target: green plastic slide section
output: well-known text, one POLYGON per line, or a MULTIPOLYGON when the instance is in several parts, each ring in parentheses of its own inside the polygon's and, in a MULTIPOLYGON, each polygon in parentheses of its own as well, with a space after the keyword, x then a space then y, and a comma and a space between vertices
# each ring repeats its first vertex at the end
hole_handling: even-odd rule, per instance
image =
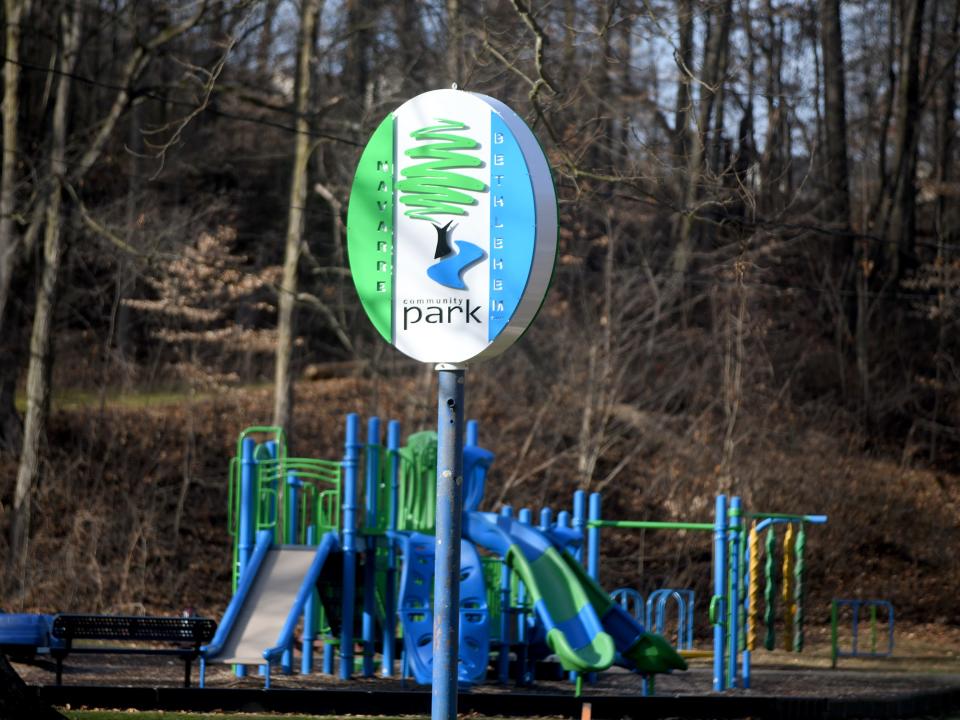
MULTIPOLYGON (((533 562, 529 562, 515 544, 509 549, 506 560, 508 564, 522 579, 530 596, 531 604, 535 605, 542 600, 553 621, 558 625, 577 617, 582 609, 590 603, 582 585, 557 550, 551 547, 533 562)), ((588 645, 573 649, 567 637, 557 626, 548 631, 547 642, 559 659, 564 669, 579 672, 601 671, 610 667, 614 662, 616 651, 612 637, 604 632, 595 633, 588 645)))
POLYGON ((409 435, 406 446, 401 449, 401 470, 399 500, 398 529, 404 531, 415 531, 430 534, 434 532, 435 526, 436 493, 437 441, 436 431, 423 431, 409 435))
MULTIPOLYGON (((659 635, 645 631, 627 650, 620 653, 623 657, 633 662, 640 673, 663 673, 672 670, 685 670, 689 667, 686 661, 666 639, 659 635)), ((564 550, 562 560, 569 571, 575 578, 600 619, 606 616, 614 602, 607 592, 593 579, 573 556, 564 550)))
POLYGON ((347 219, 348 252, 351 271, 363 308, 377 330, 388 342, 392 342, 394 220, 394 117, 391 113, 380 124, 370 139, 360 158, 351 191, 347 219))

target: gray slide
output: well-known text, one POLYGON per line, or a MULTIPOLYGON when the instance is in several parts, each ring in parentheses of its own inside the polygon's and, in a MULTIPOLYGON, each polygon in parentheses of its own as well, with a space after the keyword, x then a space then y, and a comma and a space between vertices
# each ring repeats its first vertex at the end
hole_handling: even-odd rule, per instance
POLYGON ((247 596, 246 601, 240 609, 232 628, 216 658, 209 658, 219 663, 254 665, 265 663, 263 651, 276 645, 300 589, 317 554, 317 547, 281 547, 267 552, 247 596))
POLYGON ((203 687, 206 662, 212 662, 243 665, 260 665, 265 667, 265 684, 268 688, 270 663, 279 661, 285 651, 292 648, 295 629, 301 622, 309 598, 315 593, 318 580, 329 556, 340 548, 337 531, 327 531, 317 547, 295 545, 275 546, 272 541, 273 534, 270 529, 258 532, 256 547, 245 568, 236 591, 210 644, 201 649, 200 680, 203 687))

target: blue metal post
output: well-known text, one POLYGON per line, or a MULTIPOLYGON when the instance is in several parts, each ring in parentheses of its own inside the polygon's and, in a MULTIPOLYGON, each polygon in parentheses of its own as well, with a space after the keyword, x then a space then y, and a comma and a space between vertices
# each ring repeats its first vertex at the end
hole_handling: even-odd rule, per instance
MULTIPOLYGON (((518 681, 525 686, 532 679, 528 675, 529 641, 528 624, 527 594, 525 584, 520 582, 518 586, 517 596, 518 612, 517 618, 518 622, 517 628, 518 636, 517 662, 519 670, 518 681)), ((532 525, 532 511, 528 508, 521 508, 518 517, 519 522, 526 525, 532 525)))
MULTIPOLYGON (((510 621, 513 610, 511 606, 510 579, 510 570, 504 557, 501 566, 500 597, 501 611, 500 644, 498 658, 498 678, 500 683, 505 684, 509 681, 509 653, 510 649, 511 625, 510 621)), ((512 508, 508 506, 503 506, 500 513, 502 517, 511 518, 513 514, 512 508)))
POLYGON ((714 624, 713 631, 714 638, 713 689, 719 691, 724 689, 725 640, 724 611, 726 600, 727 577, 726 568, 727 499, 725 495, 718 495, 716 499, 714 539, 714 596, 711 602, 711 620, 714 624))
POLYGON ((552 511, 550 507, 541 508, 540 515, 540 520, 539 529, 544 532, 549 531, 552 525, 552 511))
MULTIPOLYGON (((243 439, 241 446, 240 511, 238 526, 238 583, 243 576, 255 543, 257 498, 256 483, 256 462, 254 458, 254 452, 256 444, 253 438, 248 437, 243 439)), ((238 678, 246 676, 246 667, 242 665, 235 665, 235 674, 238 678)))
POLYGON ((333 641, 334 639, 332 635, 325 635, 323 640, 322 657, 322 672, 327 675, 334 675, 334 652, 333 641))
POLYGON ((347 681, 352 675, 354 656, 354 641, 353 632, 356 585, 356 532, 357 488, 360 446, 359 442, 360 422, 358 414, 352 413, 347 416, 344 460, 342 464, 343 473, 342 520, 343 552, 343 598, 340 658, 340 678, 347 681))
POLYGON ((727 671, 727 687, 736 687, 737 683, 739 644, 739 595, 741 507, 741 500, 740 496, 733 496, 730 502, 728 528, 729 601, 727 610, 728 622, 728 630, 727 639, 729 651, 729 657, 727 671))
POLYGON ((374 673, 376 590, 376 565, 377 541, 375 533, 377 529, 378 495, 380 480, 380 448, 381 434, 379 417, 370 417, 368 423, 364 487, 365 491, 365 527, 367 531, 365 538, 364 587, 362 625, 363 654, 362 669, 363 677, 372 677, 374 673))
MULTIPOLYGON (((315 589, 308 596, 304 607, 303 618, 303 631, 301 661, 301 674, 307 675, 313 672, 313 645, 316 634, 317 612, 317 594, 315 589)), ((306 527, 306 544, 312 546, 316 545, 316 527, 311 524, 306 527)))
POLYGON ((438 437, 436 515, 436 554, 434 600, 434 655, 432 679, 432 720, 457 720, 457 704, 460 554, 462 522, 463 488, 464 394, 465 370, 461 367, 440 365, 438 369, 438 437))
MULTIPOLYGON (((588 548, 587 572, 590 577, 599 582, 600 534, 600 527, 590 526, 588 529, 588 537, 589 541, 588 548)), ((589 497, 588 518, 589 521, 597 521, 601 520, 601 498, 600 493, 591 493, 589 497)))
POLYGON ((556 523, 558 528, 570 528, 570 524, 571 518, 570 512, 565 510, 558 511, 556 523))
MULTIPOLYGON (((395 540, 387 539, 387 561, 385 603, 385 613, 386 617, 383 638, 383 662, 382 673, 384 677, 392 677, 394 672, 396 629, 396 600, 397 550, 395 540)), ((392 420, 388 423, 387 440, 390 468, 390 491, 388 529, 392 532, 397 530, 399 505, 399 484, 401 429, 399 421, 392 420)))
POLYGON ((248 437, 243 439, 241 449, 240 504, 239 510, 238 541, 238 581, 242 577, 254 547, 256 528, 256 504, 255 469, 256 463, 254 459, 255 441, 248 437))
POLYGON ((471 420, 467 422, 466 429, 466 445, 473 446, 478 446, 479 442, 478 438, 479 432, 479 422, 476 420, 471 420))
POLYGON ((581 532, 581 543, 580 547, 576 549, 574 555, 578 561, 583 562, 584 554, 584 548, 586 545, 586 538, 582 536, 586 518, 586 496, 584 490, 578 490, 574 492, 573 499, 572 528, 581 532))
POLYGON ((286 479, 286 483, 284 500, 285 510, 284 514, 287 521, 284 527, 284 542, 287 544, 293 544, 297 543, 297 493, 300 483, 294 472, 288 471, 286 479))

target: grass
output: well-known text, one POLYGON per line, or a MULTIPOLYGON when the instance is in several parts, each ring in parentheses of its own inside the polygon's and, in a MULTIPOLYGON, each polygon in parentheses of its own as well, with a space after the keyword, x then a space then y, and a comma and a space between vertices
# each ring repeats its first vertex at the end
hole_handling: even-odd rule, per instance
MULTIPOLYGON (((215 392, 193 392, 187 388, 123 392, 109 389, 103 398, 108 406, 128 408, 136 408, 177 405, 190 401, 200 401, 216 396, 215 392)), ((54 389, 51 399, 51 408, 59 410, 98 406, 101 400, 101 391, 75 388, 54 389)), ((26 392, 20 389, 15 396, 15 405, 20 414, 26 411, 26 392)), ((252 391, 268 387, 267 383, 255 383, 238 388, 230 388, 252 391)))
MULTIPOLYGON (((275 720, 282 718, 286 720, 343 720, 337 716, 318 716, 236 713, 199 713, 177 712, 117 710, 67 710, 60 707, 59 711, 72 720, 120 720, 135 717, 139 720, 275 720)), ((428 720, 426 716, 368 716, 351 716, 351 720, 428 720)))

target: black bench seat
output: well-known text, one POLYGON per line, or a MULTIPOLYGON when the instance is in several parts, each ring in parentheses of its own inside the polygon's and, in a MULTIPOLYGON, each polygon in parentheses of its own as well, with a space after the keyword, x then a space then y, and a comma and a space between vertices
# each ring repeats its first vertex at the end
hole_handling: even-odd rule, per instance
POLYGON ((201 646, 210 642, 216 631, 216 622, 208 618, 180 617, 111 616, 82 614, 61 614, 54 617, 51 635, 63 643, 51 645, 50 653, 56 660, 56 681, 59 686, 62 681, 62 667, 64 658, 71 653, 165 655, 181 657, 185 664, 184 687, 190 687, 191 663, 199 654, 201 646), (177 647, 160 647, 140 646, 126 647, 74 645, 74 640, 92 640, 99 641, 162 644, 173 644, 177 647))

